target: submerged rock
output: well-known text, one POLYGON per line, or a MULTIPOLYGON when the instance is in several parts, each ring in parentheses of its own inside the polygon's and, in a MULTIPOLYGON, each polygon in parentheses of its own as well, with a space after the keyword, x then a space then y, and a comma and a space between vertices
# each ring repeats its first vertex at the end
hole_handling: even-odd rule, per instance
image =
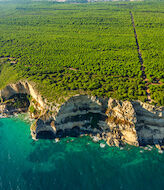
POLYGON ((101 140, 102 139, 96 136, 92 136, 94 137, 92 138, 94 142, 97 142, 101 140))
POLYGON ((100 147, 103 148, 105 147, 105 144, 101 143, 100 142, 100 147))
POLYGON ((60 139, 59 138, 55 138, 55 141, 56 143, 60 141, 60 139))
POLYGON ((161 146, 159 144, 155 144, 155 147, 159 150, 161 151, 161 146))

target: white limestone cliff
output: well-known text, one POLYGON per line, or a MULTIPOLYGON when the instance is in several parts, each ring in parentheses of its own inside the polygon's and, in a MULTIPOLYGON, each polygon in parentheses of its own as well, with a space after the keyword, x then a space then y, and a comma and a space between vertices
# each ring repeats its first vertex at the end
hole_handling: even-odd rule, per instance
MULTIPOLYGON (((32 98, 30 105, 33 105, 36 111, 35 113, 31 113, 31 116, 35 118, 36 122, 31 127, 31 133, 33 138, 43 138, 47 135, 52 138, 68 136, 70 135, 77 136, 83 133, 98 135, 107 142, 110 146, 119 146, 127 143, 135 146, 152 144, 156 145, 158 144, 162 146, 164 143, 164 107, 159 107, 138 101, 120 101, 110 98, 108 100, 87 95, 77 95, 70 98, 62 104, 48 104, 46 100, 39 94, 34 85, 26 81, 21 81, 15 84, 10 84, 0 91, 0 97, 6 100, 16 94, 29 94, 32 98)), ((3 101, 0 105, 0 116, 4 113, 10 114, 10 110, 7 110, 6 104, 3 101)))

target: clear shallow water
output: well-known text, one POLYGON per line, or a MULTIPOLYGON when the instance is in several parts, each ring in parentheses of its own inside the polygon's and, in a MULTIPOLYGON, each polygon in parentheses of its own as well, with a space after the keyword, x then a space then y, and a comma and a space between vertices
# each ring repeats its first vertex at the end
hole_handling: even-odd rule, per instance
POLYGON ((107 146, 104 148, 100 148, 100 144, 92 142, 89 137, 75 138, 70 138, 62 139, 58 144, 53 141, 45 140, 40 140, 36 142, 31 139, 30 132, 30 125, 18 119, 11 118, 9 119, 0 119, 0 190, 52 190, 102 190, 143 190, 164 190, 164 154, 159 154, 157 150, 150 151, 128 146, 122 150, 118 148, 112 148, 107 146))

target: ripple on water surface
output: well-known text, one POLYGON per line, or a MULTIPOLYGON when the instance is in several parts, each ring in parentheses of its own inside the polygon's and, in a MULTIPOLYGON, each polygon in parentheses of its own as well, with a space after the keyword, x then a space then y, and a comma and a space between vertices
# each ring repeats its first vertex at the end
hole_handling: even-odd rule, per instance
POLYGON ((155 190, 164 189, 164 155, 158 153, 158 151, 153 148, 151 151, 128 146, 122 149, 99 145, 105 142, 93 143, 89 137, 71 138, 66 138, 57 143, 53 140, 46 140, 32 141, 30 134, 30 128, 29 124, 15 118, 11 118, 9 119, 0 119, 0 190, 18 189, 23 190, 61 190, 65 189, 78 190, 94 190, 116 190, 120 189, 127 190, 155 190))

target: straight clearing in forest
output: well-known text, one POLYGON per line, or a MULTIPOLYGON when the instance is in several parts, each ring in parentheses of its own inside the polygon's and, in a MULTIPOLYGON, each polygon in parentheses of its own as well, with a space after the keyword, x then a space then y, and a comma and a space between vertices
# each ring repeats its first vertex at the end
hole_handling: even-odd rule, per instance
POLYGON ((144 79, 147 79, 145 72, 145 67, 144 66, 141 52, 138 40, 136 29, 134 21, 134 18, 132 13, 130 10, 130 14, 131 18, 134 31, 134 35, 135 37, 136 43, 138 54, 138 55, 141 65, 142 76, 143 80, 147 81, 146 82, 146 84, 145 88, 146 88, 147 99, 150 103, 152 101, 151 98, 150 93, 150 89, 149 91, 147 80, 144 79))

